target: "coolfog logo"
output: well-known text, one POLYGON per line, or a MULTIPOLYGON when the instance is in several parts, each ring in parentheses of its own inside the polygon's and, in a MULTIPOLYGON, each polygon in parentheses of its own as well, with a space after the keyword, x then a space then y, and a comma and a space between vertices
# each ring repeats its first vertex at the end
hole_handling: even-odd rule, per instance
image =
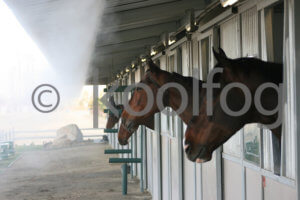
POLYGON ((32 103, 35 109, 43 113, 48 113, 53 111, 58 107, 60 100, 60 96, 58 90, 53 86, 49 84, 42 84, 37 87, 34 90, 32 94, 32 103))
MULTIPOLYGON (((193 116, 199 116, 199 104, 200 100, 199 87, 199 81, 197 77, 194 77, 200 72, 196 69, 193 70, 193 94, 188 94, 187 90, 181 85, 175 82, 170 82, 160 86, 158 86, 158 91, 154 94, 152 89, 146 84, 141 82, 127 87, 124 92, 123 96, 124 110, 132 116, 143 116, 149 112, 154 104, 155 104, 162 113, 169 116, 176 114, 181 114, 188 107, 188 96, 192 95, 193 103, 193 116), (147 101, 147 105, 141 110, 137 111, 132 109, 129 104, 128 94, 132 89, 137 87, 143 89, 145 93, 147 101), (163 104, 164 94, 169 88, 175 88, 181 94, 181 102, 178 110, 170 112, 164 109, 165 108, 163 104)), ((253 99, 249 88, 245 84, 238 82, 233 82, 226 85, 219 94, 220 105, 223 111, 230 116, 235 117, 241 116, 248 112, 253 102, 258 112, 266 116, 270 116, 278 113, 277 120, 272 124, 268 124, 268 128, 276 128, 282 123, 282 93, 283 85, 281 84, 277 85, 271 82, 267 82, 260 85, 256 90, 253 99), (232 111, 228 105, 227 98, 228 92, 234 88, 239 88, 245 96, 245 102, 243 106, 239 111, 232 111), (272 110, 268 110, 263 107, 261 100, 262 94, 267 88, 271 88, 277 92, 278 96, 278 106, 272 110)), ((213 82, 214 75, 223 72, 223 68, 214 68, 208 75, 207 82, 202 84, 202 88, 206 89, 206 116, 213 116, 213 106, 214 102, 213 95, 214 89, 221 88, 221 84, 213 82)), ((108 93, 103 96, 101 100, 114 114, 118 114, 118 110, 112 105, 107 100, 119 86, 114 84, 108 91, 108 93)))

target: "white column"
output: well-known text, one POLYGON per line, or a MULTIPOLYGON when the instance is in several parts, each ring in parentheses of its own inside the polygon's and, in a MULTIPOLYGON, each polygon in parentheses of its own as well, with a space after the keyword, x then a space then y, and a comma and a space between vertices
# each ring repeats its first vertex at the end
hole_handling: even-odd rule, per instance
POLYGON ((93 128, 98 128, 98 85, 93 85, 93 128))

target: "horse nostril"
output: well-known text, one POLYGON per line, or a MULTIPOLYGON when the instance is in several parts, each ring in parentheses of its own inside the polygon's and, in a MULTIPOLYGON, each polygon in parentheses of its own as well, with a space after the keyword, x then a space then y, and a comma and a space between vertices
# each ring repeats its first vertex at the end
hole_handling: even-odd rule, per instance
POLYGON ((189 145, 187 144, 184 145, 184 150, 187 150, 189 147, 189 145))
POLYGON ((122 145, 127 145, 128 143, 126 139, 119 139, 119 143, 122 145))
POLYGON ((191 146, 189 142, 185 141, 184 144, 184 149, 186 153, 190 153, 191 150, 191 146))
POLYGON ((191 146, 189 142, 187 141, 186 140, 184 137, 183 142, 183 147, 186 153, 189 153, 191 147, 189 146, 191 146))
POLYGON ((185 152, 189 154, 191 151, 191 146, 190 145, 186 145, 185 152))
POLYGON ((189 142, 186 141, 184 137, 183 142, 183 146, 184 150, 187 150, 188 149, 190 145, 189 142))

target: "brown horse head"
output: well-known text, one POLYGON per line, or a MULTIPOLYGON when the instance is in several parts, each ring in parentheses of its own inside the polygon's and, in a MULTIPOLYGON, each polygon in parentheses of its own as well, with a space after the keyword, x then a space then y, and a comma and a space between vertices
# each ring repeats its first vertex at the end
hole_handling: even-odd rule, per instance
MULTIPOLYGON (((212 98, 212 115, 208 116, 207 111, 208 98, 207 94, 208 88, 202 91, 203 102, 200 106, 200 115, 193 118, 191 122, 188 126, 185 135, 184 147, 188 158, 193 161, 202 162, 209 161, 214 150, 224 143, 233 135, 245 125, 251 123, 259 123, 267 125, 276 122, 280 113, 267 115, 258 111, 254 102, 255 93, 258 87, 268 81, 278 86, 282 81, 282 71, 283 69, 281 64, 268 63, 254 58, 249 58, 229 59, 222 49, 218 49, 220 53, 214 52, 216 58, 218 63, 215 67, 224 69, 222 73, 213 78, 215 83, 220 83, 220 88, 214 88, 212 98), (242 83, 249 89, 251 96, 251 103, 248 110, 239 115, 233 115, 222 108, 221 101, 221 95, 222 89, 230 83, 242 83)), ((236 112, 241 110, 244 106, 246 101, 245 95, 241 88, 235 87, 227 92, 226 101, 227 107, 232 111, 236 112)), ((261 106, 267 110, 274 110, 278 105, 278 94, 274 89, 266 88, 261 95, 261 106)), ((280 141, 281 128, 281 124, 280 126, 271 129, 280 141)))
POLYGON ((119 121, 122 110, 123 112, 124 106, 120 104, 115 106, 115 108, 120 112, 118 113, 120 114, 116 115, 110 111, 109 112, 109 116, 107 120, 106 127, 108 129, 109 129, 113 128, 115 124, 119 121))
POLYGON ((164 83, 165 77, 165 71, 162 70, 157 66, 150 60, 148 63, 149 68, 144 76, 140 82, 150 88, 152 94, 150 94, 154 97, 153 102, 149 102, 151 106, 149 110, 141 116, 134 113, 130 112, 131 110, 137 113, 145 110, 146 107, 149 100, 147 94, 146 90, 141 87, 137 86, 134 91, 130 100, 129 101, 128 106, 131 108, 127 110, 126 107, 121 116, 122 120, 118 135, 118 140, 121 145, 126 145, 131 135, 138 129, 139 125, 145 125, 153 129, 154 125, 154 114, 159 111, 158 107, 155 100, 156 94, 160 86, 164 83))
POLYGON ((117 115, 113 113, 110 111, 108 112, 109 116, 106 124, 106 128, 109 129, 113 128, 113 127, 119 120, 121 114, 124 108, 123 109, 123 105, 120 104, 118 105, 115 104, 114 98, 112 95, 109 99, 109 103, 116 109, 118 110, 118 114, 117 115))

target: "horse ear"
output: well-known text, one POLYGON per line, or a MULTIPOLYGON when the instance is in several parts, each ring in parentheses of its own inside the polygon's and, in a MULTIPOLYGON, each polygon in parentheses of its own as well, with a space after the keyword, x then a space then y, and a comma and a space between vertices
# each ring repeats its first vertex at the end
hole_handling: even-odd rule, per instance
POLYGON ((157 65, 153 63, 152 59, 148 59, 147 64, 149 66, 149 70, 152 72, 159 72, 160 70, 160 69, 157 65))
POLYGON ((221 48, 217 49, 219 50, 219 52, 218 54, 214 48, 213 46, 213 51, 214 55, 218 62, 218 63, 222 64, 226 64, 228 63, 228 59, 223 49, 221 48))
POLYGON ((115 104, 114 97, 112 96, 110 96, 109 101, 111 105, 115 106, 115 104))
POLYGON ((120 104, 116 105, 117 110, 118 108, 119 113, 119 117, 120 117, 122 112, 123 112, 124 108, 124 105, 120 104))
POLYGON ((218 60, 219 56, 219 55, 216 51, 214 47, 212 47, 212 49, 214 56, 218 61, 219 59, 218 60))
POLYGON ((222 79, 226 82, 231 82, 233 81, 232 76, 233 78, 232 74, 234 73, 234 66, 232 60, 227 57, 223 49, 221 48, 217 49, 219 50, 219 53, 216 52, 214 48, 213 47, 213 52, 219 64, 218 67, 222 67, 224 69, 222 74, 221 76, 223 77, 220 77, 220 74, 217 75, 213 78, 222 79))
POLYGON ((223 49, 221 48, 219 48, 219 53, 221 57, 227 59, 227 57, 223 49))

